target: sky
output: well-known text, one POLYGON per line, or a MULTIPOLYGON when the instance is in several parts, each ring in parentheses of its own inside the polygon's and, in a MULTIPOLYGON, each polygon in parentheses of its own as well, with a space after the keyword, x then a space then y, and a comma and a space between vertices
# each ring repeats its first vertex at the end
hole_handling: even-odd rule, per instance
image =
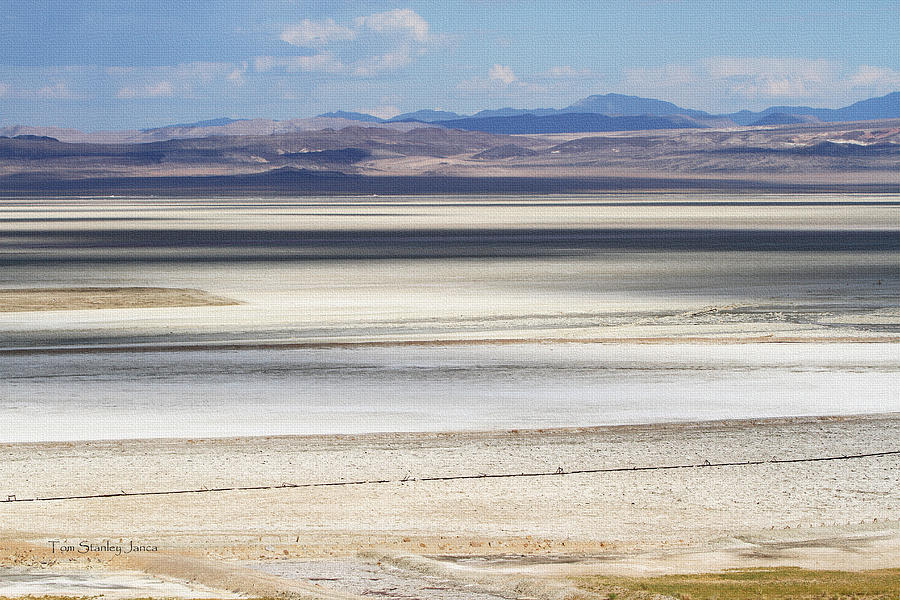
POLYGON ((0 125, 62 126, 90 130, 152 127, 220 117, 290 119, 343 109, 385 117, 420 109, 442 109, 466 114, 494 108, 561 108, 592 94, 613 92, 668 100, 684 107, 720 113, 785 104, 835 108, 900 89, 900 4, 897 0, 807 1, 771 0, 629 0, 589 1, 443 0, 439 1, 239 0, 0 0, 0 125))

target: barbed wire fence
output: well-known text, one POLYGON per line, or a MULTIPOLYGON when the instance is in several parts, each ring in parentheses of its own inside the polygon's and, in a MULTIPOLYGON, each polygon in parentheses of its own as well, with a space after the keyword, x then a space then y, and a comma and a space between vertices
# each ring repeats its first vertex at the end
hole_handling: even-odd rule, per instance
POLYGON ((24 498, 19 498, 14 494, 8 494, 5 499, 0 498, 0 503, 40 502, 116 498, 123 497, 213 493, 220 492, 274 490, 294 488, 310 488, 367 485, 402 484, 418 482, 441 482, 509 478, 547 477, 592 474, 689 469, 738 467, 760 465, 774 465, 863 459, 900 455, 900 449, 876 452, 833 456, 791 458, 721 462, 712 462, 641 466, 589 468, 567 470, 561 465, 554 471, 545 471, 510 473, 484 473, 456 475, 412 477, 408 475, 400 479, 377 479, 300 483, 290 483, 250 486, 207 487, 175 490, 120 492, 24 498))

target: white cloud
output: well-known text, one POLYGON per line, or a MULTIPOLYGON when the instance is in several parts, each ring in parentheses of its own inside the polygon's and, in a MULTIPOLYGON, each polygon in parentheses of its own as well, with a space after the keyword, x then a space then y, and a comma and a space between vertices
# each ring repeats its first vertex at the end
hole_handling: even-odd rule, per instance
POLYGON ((756 97, 782 98, 807 97, 824 84, 834 81, 836 72, 836 65, 829 61, 792 58, 750 58, 716 57, 704 61, 705 74, 713 80, 721 80, 725 82, 729 93, 751 98, 756 97))
POLYGON ((233 93, 244 84, 249 67, 247 63, 201 62, 190 62, 174 65, 130 67, 73 65, 46 67, 12 67, 0 68, 0 79, 4 80, 0 88, 0 94, 18 100, 67 101, 97 98, 140 99, 172 97, 195 99, 233 93))
POLYGON ((861 65, 850 78, 851 85, 861 87, 867 87, 872 86, 882 88, 900 88, 900 71, 887 68, 867 65, 861 65))
POLYGON ((332 73, 341 73, 346 71, 347 67, 331 52, 325 51, 314 55, 308 56, 274 57, 270 56, 259 56, 254 59, 254 69, 258 72, 266 72, 276 69, 289 73, 306 72, 314 71, 332 73))
POLYGON ((509 66, 494 64, 488 71, 487 77, 475 77, 462 81, 456 86, 457 90, 467 94, 489 95, 498 98, 514 98, 524 101, 523 95, 535 96, 546 92, 547 88, 543 85, 529 81, 520 80, 509 66))
POLYGON ((148 95, 152 97, 169 96, 173 95, 174 91, 172 83, 168 81, 162 81, 155 84, 147 86, 146 88, 148 95))
POLYGON ((712 57, 702 61, 708 75, 715 78, 743 78, 748 77, 770 79, 787 78, 820 81, 828 77, 835 69, 835 63, 822 59, 753 57, 712 57))
POLYGON ((329 52, 324 52, 312 56, 296 57, 296 64, 300 71, 317 71, 333 73, 338 73, 346 71, 346 67, 336 56, 329 52))
POLYGON ((84 90, 87 86, 79 78, 83 75, 92 73, 96 68, 77 66, 62 66, 60 67, 40 67, 35 69, 23 68, 5 68, 2 73, 6 81, 0 83, 0 97, 18 100, 84 100, 90 97, 84 90), (49 82, 34 88, 28 84, 34 81, 49 82))
POLYGON ((338 24, 333 19, 317 22, 306 19, 299 24, 286 27, 282 30, 280 39, 292 45, 304 47, 321 47, 333 42, 351 40, 356 37, 356 33, 349 28, 338 24))
POLYGON ((425 53, 445 38, 431 34, 429 23, 412 9, 396 9, 359 17, 346 26, 333 20, 317 21, 304 20, 300 24, 284 27, 279 39, 296 46, 318 49, 318 53, 312 57, 298 57, 284 58, 258 57, 255 62, 256 71, 264 72, 278 67, 290 72, 303 71, 316 71, 332 73, 346 73, 360 77, 369 77, 402 68, 412 63, 414 57, 425 53))
POLYGON ((249 67, 248 63, 200 62, 192 62, 173 65, 114 69, 106 68, 104 71, 108 78, 111 94, 120 99, 141 99, 175 97, 196 99, 214 90, 219 94, 241 87, 245 82, 244 75, 249 67))
POLYGON ((254 70, 261 73, 270 71, 276 67, 279 66, 277 57, 269 56, 256 56, 253 61, 254 70))
POLYGON ((67 82, 59 81, 53 84, 45 86, 39 89, 35 92, 35 96, 43 99, 64 100, 81 99, 82 97, 71 90, 67 82))
POLYGON ((376 75, 381 72, 395 70, 407 65, 411 62, 411 58, 409 49, 405 47, 400 47, 396 51, 365 58, 355 64, 353 72, 356 75, 366 77, 376 75))
POLYGON ((348 42, 356 40, 366 32, 373 32, 397 37, 423 44, 433 41, 429 24, 425 19, 411 9, 396 9, 389 11, 356 18, 350 26, 341 25, 330 19, 323 21, 313 21, 306 19, 299 24, 286 26, 282 30, 280 39, 292 45, 311 48, 319 48, 338 42, 348 42))
POLYGON ((248 64, 245 60, 241 65, 236 67, 226 76, 226 80, 232 84, 239 87, 245 84, 244 74, 247 72, 248 64))
POLYGON ((388 119, 401 113, 401 111, 396 105, 385 105, 370 109, 366 109, 359 111, 384 119, 388 119))
POLYGON ((116 98, 121 99, 132 99, 138 97, 138 92, 136 89, 128 87, 120 88, 116 94, 116 98))
POLYGON ((422 44, 429 40, 429 24, 417 13, 409 9, 395 9, 390 11, 357 18, 354 23, 357 27, 365 28, 382 33, 396 33, 406 36, 422 44))
POLYGON ((897 89, 900 85, 900 72, 888 68, 866 65, 851 68, 842 63, 821 59, 757 57, 711 57, 696 63, 686 64, 670 64, 657 67, 627 69, 618 89, 624 93, 662 97, 677 103, 718 111, 723 101, 733 106, 761 108, 775 102, 794 103, 811 103, 823 106, 837 106, 871 95, 880 95, 897 89))
POLYGON ((544 78, 555 79, 569 79, 593 77, 594 75, 590 69, 575 69, 574 67, 567 65, 555 66, 542 73, 540 76, 544 78))
POLYGON ((116 95, 117 98, 122 99, 149 98, 170 97, 174 95, 174 85, 169 81, 161 81, 136 87, 124 87, 119 89, 116 95))
POLYGON ((488 77, 491 82, 499 82, 505 85, 509 85, 517 81, 517 77, 509 66, 506 66, 498 64, 494 64, 489 71, 488 77))

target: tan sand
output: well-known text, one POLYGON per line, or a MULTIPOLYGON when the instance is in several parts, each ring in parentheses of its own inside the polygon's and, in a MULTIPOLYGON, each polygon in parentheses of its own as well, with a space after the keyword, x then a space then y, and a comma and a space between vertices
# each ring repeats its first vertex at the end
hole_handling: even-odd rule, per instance
MULTIPOLYGON (((898 456, 839 461, 712 468, 437 482, 411 481, 424 476, 543 471, 630 466, 828 456, 898 449, 900 417, 886 416, 486 433, 407 434, 16 444, 0 445, 0 490, 19 499, 67 495, 382 479, 410 481, 397 483, 2 504, 4 536, 48 546, 49 540, 124 539, 156 544, 163 550, 226 557, 323 556, 373 550, 439 554, 550 553, 660 552, 674 546, 706 551, 721 546, 726 538, 743 548, 757 546, 778 531, 802 532, 801 539, 871 536, 872 523, 889 528, 876 534, 897 540, 898 456)), ((897 560, 873 546, 861 544, 880 564, 897 560)))
POLYGON ((60 311, 65 310, 154 308, 169 307, 224 306, 241 304, 237 301, 212 295, 201 290, 184 288, 138 287, 84 287, 82 288, 40 288, 0 289, 0 312, 60 311))
MULTIPOLYGON (((837 456, 899 450, 900 414, 864 417, 808 418, 529 431, 142 440, 7 444, 0 446, 0 491, 18 501, 1 503, 0 565, 27 573, 91 573, 134 581, 135 569, 173 583, 182 596, 209 597, 207 586, 244 594, 304 598, 360 598, 392 589, 429 600, 506 597, 583 598, 565 577, 595 573, 641 575, 783 565, 847 570, 898 567, 900 554, 900 459, 899 455, 800 463, 552 475, 543 477, 423 481, 422 477, 606 468, 837 456), (50 501, 19 501, 53 496, 355 481, 366 479, 390 482, 342 486, 222 491, 50 501), (152 547, 132 553, 59 551, 59 544, 152 547)), ((153 583, 139 595, 160 597, 153 583)))

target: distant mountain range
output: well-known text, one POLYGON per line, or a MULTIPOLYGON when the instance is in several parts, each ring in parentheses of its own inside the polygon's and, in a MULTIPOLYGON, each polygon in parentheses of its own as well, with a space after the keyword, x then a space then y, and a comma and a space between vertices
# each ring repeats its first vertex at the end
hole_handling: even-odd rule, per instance
MULTIPOLYGON (((728 130, 697 126, 707 118, 681 115, 651 116, 609 116, 597 113, 577 112, 537 116, 532 114, 465 118, 480 127, 507 130, 568 131, 585 127, 601 130, 658 128, 607 135, 580 133, 561 136, 530 135, 520 136, 439 127, 422 122, 368 123, 333 116, 291 121, 235 120, 221 125, 185 124, 144 132, 98 132, 80 135, 60 129, 61 139, 28 131, 0 129, 0 196, 37 193, 88 194, 165 194, 412 193, 466 193, 591 191, 646 186, 647 177, 672 190, 685 178, 713 189, 734 189, 748 182, 779 186, 813 185, 809 190, 822 190, 829 185, 852 186, 859 191, 897 191, 900 187, 900 118, 838 123, 805 123, 766 127, 734 127, 728 130)), ((774 112, 762 118, 771 123, 816 117, 774 112)))
POLYGON ((247 119, 219 118, 187 123, 182 123, 170 125, 162 127, 152 128, 141 130, 144 134, 171 128, 195 128, 216 127, 220 127, 243 121, 247 121, 247 119))
POLYGON ((177 139, 223 136, 273 135, 363 126, 407 131, 424 127, 438 127, 496 134, 534 134, 627 131, 698 128, 731 128, 741 126, 773 126, 825 122, 842 122, 900 118, 900 91, 865 100, 835 110, 802 106, 775 106, 756 112, 747 110, 717 115, 682 107, 662 100, 617 94, 592 95, 561 109, 542 108, 530 109, 505 108, 480 111, 470 116, 441 110, 419 110, 384 119, 365 113, 342 111, 329 112, 312 118, 284 120, 220 118, 139 130, 105 131, 87 133, 72 129, 18 125, 0 127, 0 137, 10 138, 23 135, 46 136, 73 143, 144 143, 177 139))
POLYGON ((539 116, 528 113, 514 116, 474 117, 434 122, 448 128, 499 134, 531 134, 623 131, 709 127, 710 125, 696 119, 681 115, 656 116, 652 115, 632 116, 610 116, 598 113, 562 113, 539 116))
POLYGON ((20 125, 0 127, 0 138, 20 138, 24 136, 47 137, 70 143, 148 143, 179 139, 203 138, 222 136, 262 136, 299 133, 308 131, 339 130, 351 127, 370 126, 379 128, 406 131, 430 126, 419 122, 392 122, 388 123, 374 122, 362 125, 359 120, 337 117, 314 117, 310 118, 279 121, 267 119, 239 119, 225 118, 171 125, 141 130, 127 130, 84 132, 74 129, 20 125))
POLYGON ((369 114, 340 112, 319 115, 323 117, 336 117, 378 123, 419 122, 466 130, 511 134, 638 130, 668 128, 784 125, 814 122, 840 122, 900 118, 900 92, 893 92, 884 96, 860 101, 840 109, 829 109, 800 106, 773 106, 757 112, 747 110, 716 115, 702 111, 680 107, 668 101, 617 94, 592 95, 561 109, 521 109, 507 108, 481 111, 472 115, 461 115, 447 111, 423 110, 398 115, 389 119, 380 119, 369 114))

